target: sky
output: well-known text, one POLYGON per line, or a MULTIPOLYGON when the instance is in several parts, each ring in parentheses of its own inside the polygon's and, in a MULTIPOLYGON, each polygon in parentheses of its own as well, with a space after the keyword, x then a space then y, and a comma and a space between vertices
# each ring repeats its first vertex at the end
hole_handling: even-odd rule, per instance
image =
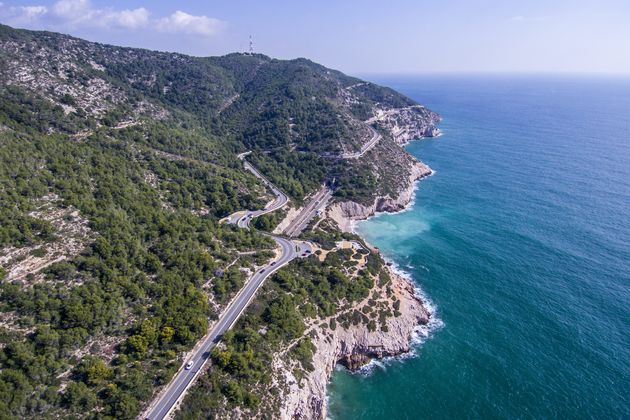
POLYGON ((306 57, 330 67, 354 74, 475 73, 606 73, 630 75, 630 0, 517 0, 379 0, 243 1, 81 0, 0 0, 0 22, 14 27, 51 30, 105 43, 206 56, 246 50, 252 34, 255 51, 277 58, 306 57))

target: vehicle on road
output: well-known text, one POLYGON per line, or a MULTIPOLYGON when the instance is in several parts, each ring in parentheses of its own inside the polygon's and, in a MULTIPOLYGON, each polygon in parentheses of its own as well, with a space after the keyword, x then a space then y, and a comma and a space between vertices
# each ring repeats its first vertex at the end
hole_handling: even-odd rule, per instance
MULTIPOLYGON (((148 414, 152 418, 163 419, 181 399, 195 379, 197 373, 209 359, 204 355, 213 349, 220 340, 223 334, 230 329, 233 324, 241 315, 247 307, 258 289, 280 263, 285 264, 299 256, 303 249, 287 238, 275 235, 270 235, 277 245, 281 245, 281 253, 277 260, 273 261, 250 277, 250 282, 242 289, 240 293, 230 304, 230 310, 224 314, 199 344, 194 354, 188 356, 189 360, 184 364, 185 372, 179 372, 167 386, 166 391, 157 398, 154 406, 148 414), (191 369, 194 365, 198 365, 194 373, 191 369)), ((247 228, 252 219, 271 211, 280 208, 282 203, 286 203, 289 199, 283 194, 279 201, 266 206, 264 210, 244 210, 233 214, 230 218, 240 228, 247 228)), ((246 169, 251 166, 246 163, 246 169)), ((261 176, 254 171, 255 176, 261 176)), ((273 191, 279 191, 274 187, 273 191)))

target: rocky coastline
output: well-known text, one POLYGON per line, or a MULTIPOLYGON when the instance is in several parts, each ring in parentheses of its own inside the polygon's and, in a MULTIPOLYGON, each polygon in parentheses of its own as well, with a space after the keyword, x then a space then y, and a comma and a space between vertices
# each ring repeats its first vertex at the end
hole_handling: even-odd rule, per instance
POLYGON ((374 124, 378 127, 387 131, 391 134, 392 139, 399 145, 404 145, 415 139, 431 137, 437 137, 441 132, 435 125, 441 121, 440 115, 420 105, 413 105, 408 107, 389 109, 375 109, 374 116, 366 121, 369 124, 374 124))
MULTIPOLYGON (((347 328, 337 325, 335 329, 330 328, 330 319, 315 320, 307 333, 311 338, 316 350, 313 356, 313 370, 305 373, 302 378, 297 378, 293 369, 283 361, 282 355, 277 355, 274 362, 274 370, 279 373, 279 380, 288 388, 281 402, 281 419, 324 419, 327 415, 326 395, 329 382, 336 364, 340 364, 351 370, 359 369, 375 359, 402 355, 410 351, 413 337, 417 330, 430 322, 432 314, 417 292, 411 280, 403 276, 389 264, 385 266, 392 281, 386 286, 375 285, 370 296, 384 294, 387 286, 392 288, 395 300, 400 301, 396 316, 389 316, 386 321, 388 327, 384 330, 370 330, 366 324, 351 325, 347 328)), ((350 201, 334 203, 327 212, 327 216, 336 222, 341 230, 348 232, 352 230, 354 221, 367 219, 380 212, 398 212, 404 210, 414 202, 416 181, 433 174, 432 169, 416 159, 410 169, 409 177, 400 187, 397 197, 377 197, 372 204, 367 206, 350 201)), ((360 301, 349 310, 354 310, 366 304, 360 301)), ((368 244, 373 252, 379 251, 368 244)))
POLYGON ((416 182, 434 174, 433 170, 428 166, 417 159, 410 169, 409 177, 403 185, 402 184, 397 197, 376 197, 371 205, 365 205, 352 201, 346 201, 333 203, 328 210, 327 215, 336 222, 341 230, 347 232, 352 232, 354 221, 365 220, 381 212, 394 213, 399 212, 404 210, 414 201, 416 182))
MULTIPOLYGON (((411 351, 412 339, 419 327, 428 324, 432 315, 416 292, 410 281, 388 267, 392 283, 387 286, 392 288, 395 298, 400 302, 399 315, 387 318, 387 330, 370 331, 365 324, 351 325, 348 329, 337 325, 334 330, 330 328, 330 319, 317 320, 308 331, 316 350, 313 356, 313 369, 300 379, 296 377, 295 373, 280 357, 276 357, 274 364, 275 372, 281 372, 281 381, 288 387, 281 405, 280 417, 284 419, 323 419, 327 417, 326 393, 328 384, 336 365, 340 364, 351 370, 356 370, 368 364, 371 360, 401 355, 411 351)), ((375 292, 384 291, 377 286, 375 292)))

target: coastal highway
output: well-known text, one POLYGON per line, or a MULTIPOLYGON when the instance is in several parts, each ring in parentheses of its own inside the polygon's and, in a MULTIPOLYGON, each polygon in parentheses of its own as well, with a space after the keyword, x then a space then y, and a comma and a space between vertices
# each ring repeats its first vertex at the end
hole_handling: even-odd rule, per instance
POLYGON ((323 186, 304 207, 301 211, 282 232, 287 236, 292 237, 299 235, 309 222, 316 214, 320 210, 326 207, 329 200, 332 196, 332 192, 328 187, 323 186))
POLYGON ((189 370, 182 368, 168 385, 145 417, 151 419, 165 419, 172 409, 201 371, 209 357, 212 349, 220 340, 222 335, 232 327, 252 299, 259 288, 269 276, 298 256, 298 252, 306 250, 300 247, 300 251, 296 251, 296 245, 290 240, 274 236, 273 238, 281 248, 280 256, 268 265, 257 271, 249 280, 221 315, 218 321, 209 332, 193 350, 186 363, 193 362, 192 366, 189 370))
POLYGON ((237 224, 238 227, 242 228, 249 229, 249 222, 254 218, 264 214, 272 212, 284 206, 288 202, 288 198, 285 194, 273 187, 271 188, 276 196, 275 199, 262 210, 248 210, 235 213, 227 218, 227 222, 233 224, 237 224))
MULTIPOLYGON (((246 161, 244 161, 244 167, 260 179, 271 189, 275 196, 274 200, 263 209, 261 210, 245 210, 237 212, 227 217, 225 220, 228 224, 235 224, 241 228, 249 229, 249 222, 254 218, 279 209, 285 206, 289 200, 288 196, 279 189, 262 175, 259 171, 246 161)), ((247 153, 239 154, 239 158, 243 160, 247 153)))
MULTIPOLYGON (((142 418, 154 420, 166 418, 183 396, 198 375, 209 358, 212 349, 220 340, 222 335, 233 326, 254 296, 256 292, 268 277, 276 271, 298 257, 305 257, 312 254, 312 247, 308 242, 300 241, 293 241, 280 236, 267 235, 273 239, 280 248, 279 256, 274 260, 254 273, 245 285, 226 308, 210 331, 197 344, 185 362, 187 364, 192 362, 190 369, 182 367, 167 386, 160 393, 149 407, 142 418)), ((272 190, 277 197, 263 210, 237 212, 226 219, 228 223, 235 224, 242 228, 249 229, 249 223, 253 218, 280 208, 287 203, 288 197, 259 173, 253 166, 246 162, 246 168, 266 183, 272 190)))

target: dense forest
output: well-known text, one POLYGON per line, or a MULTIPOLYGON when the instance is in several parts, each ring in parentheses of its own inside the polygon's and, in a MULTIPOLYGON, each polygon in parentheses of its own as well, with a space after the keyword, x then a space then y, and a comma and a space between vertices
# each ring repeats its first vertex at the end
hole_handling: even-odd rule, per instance
MULTIPOLYGON (((115 127, 131 120, 154 119, 174 121, 180 129, 221 138, 217 148, 234 152, 253 150, 252 157, 271 179, 298 200, 324 182, 336 181, 338 195, 368 202, 377 194, 375 182, 355 182, 354 178, 362 178, 374 170, 368 160, 345 161, 331 158, 345 151, 358 149, 372 134, 360 129, 361 121, 371 116, 373 106, 393 108, 415 104, 412 100, 392 90, 348 76, 305 59, 277 60, 260 54, 250 55, 235 53, 220 57, 194 57, 92 43, 58 33, 17 30, 0 24, 0 74, 3 78, 2 91, 6 115, 34 129, 47 129, 70 134, 102 125, 115 127), (29 73, 27 80, 16 78, 16 74, 29 73), (39 66, 42 60, 49 65, 39 66), (10 106, 19 102, 21 107, 10 106)), ((163 145, 185 151, 190 144, 177 145, 177 139, 163 139, 163 145)))
MULTIPOLYGON (((169 378, 178 367, 177 353, 191 346, 206 330, 209 318, 213 315, 201 286, 216 275, 215 271, 233 260, 239 251, 259 250, 271 247, 268 239, 253 231, 239 230, 217 222, 220 217, 242 208, 260 206, 260 202, 242 191, 258 191, 255 180, 245 172, 194 160, 173 160, 156 155, 152 147, 126 140, 137 135, 136 129, 130 128, 110 138, 106 129, 78 142, 56 135, 18 134, 11 130, 3 132, 0 158, 0 248, 28 247, 39 256, 55 252, 58 241, 64 241, 49 222, 28 215, 39 207, 42 197, 56 197, 52 205, 61 209, 76 209, 88 222, 95 239, 74 258, 49 265, 36 275, 0 284, 0 310, 14 319, 1 328, 1 338, 0 409, 3 416, 27 417, 53 413, 57 409, 80 414, 99 406, 103 414, 116 418, 133 417, 152 393, 155 385, 169 378), (113 355, 79 359, 80 350, 94 345, 96 355, 104 351, 98 343, 108 339, 117 344, 113 355), (146 173, 151 173, 161 180, 159 190, 145 182, 146 173), (202 207, 210 209, 205 217, 194 216, 193 210, 202 207), (61 385, 67 385, 63 393, 56 392, 61 385)), ((213 296, 223 302, 242 285, 243 278, 227 272, 214 282, 213 296)), ((162 125, 153 129, 165 135, 185 135, 162 125)))

